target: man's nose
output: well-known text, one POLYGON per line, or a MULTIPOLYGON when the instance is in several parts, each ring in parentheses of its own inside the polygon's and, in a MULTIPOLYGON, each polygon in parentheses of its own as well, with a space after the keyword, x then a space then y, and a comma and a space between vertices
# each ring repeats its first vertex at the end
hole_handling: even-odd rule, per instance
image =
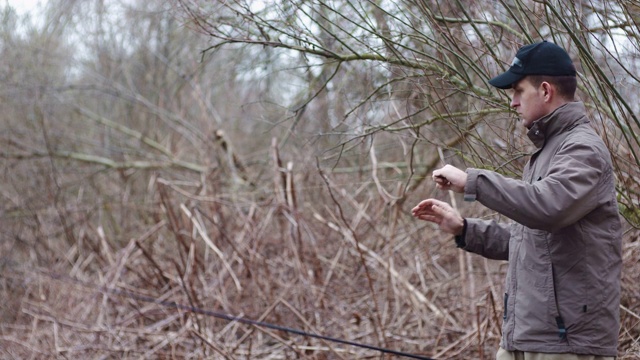
POLYGON ((510 105, 513 109, 514 108, 520 105, 518 100, 514 97, 511 101, 510 105))

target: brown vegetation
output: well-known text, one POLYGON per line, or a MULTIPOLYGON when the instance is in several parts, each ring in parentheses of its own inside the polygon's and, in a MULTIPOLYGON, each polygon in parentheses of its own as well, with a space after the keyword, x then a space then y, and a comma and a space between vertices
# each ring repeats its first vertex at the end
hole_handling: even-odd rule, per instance
POLYGON ((508 94, 490 89, 485 80, 505 68, 518 45, 544 37, 566 46, 580 68, 580 96, 615 158, 621 214, 626 220, 619 359, 640 357, 639 127, 637 98, 640 7, 636 1, 557 2, 553 1, 400 1, 229 1, 125 2, 50 0, 41 20, 26 20, 4 8, 0 33, 0 152, 2 209, 0 223, 0 358, 122 358, 327 359, 392 358, 373 351, 225 320, 127 296, 122 291, 177 304, 226 313, 347 340, 440 359, 493 359, 500 336, 504 265, 457 251, 451 237, 410 216, 410 208, 426 196, 452 201, 465 216, 499 217, 481 206, 435 190, 428 174, 443 162, 493 169, 517 177, 531 149, 508 106, 508 94))

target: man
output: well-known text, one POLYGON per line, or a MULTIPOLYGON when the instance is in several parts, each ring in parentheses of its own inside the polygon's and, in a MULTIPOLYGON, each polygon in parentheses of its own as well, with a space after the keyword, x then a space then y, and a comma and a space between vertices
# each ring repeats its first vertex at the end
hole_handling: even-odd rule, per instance
POLYGON ((508 71, 490 80, 490 84, 501 89, 513 89, 511 105, 519 115, 530 139, 537 148, 527 164, 521 180, 511 179, 492 171, 470 168, 464 171, 448 165, 432 173, 438 188, 463 193, 466 201, 477 201, 514 221, 510 224, 461 217, 459 213, 445 202, 429 199, 420 202, 412 211, 416 218, 436 223, 442 231, 455 235, 458 247, 491 259, 509 260, 505 286, 503 334, 497 359, 613 359, 617 353, 621 266, 621 224, 618 212, 610 154, 602 140, 589 124, 583 103, 574 101, 576 85, 576 70, 568 54, 561 48, 551 42, 540 42, 520 48, 508 71))

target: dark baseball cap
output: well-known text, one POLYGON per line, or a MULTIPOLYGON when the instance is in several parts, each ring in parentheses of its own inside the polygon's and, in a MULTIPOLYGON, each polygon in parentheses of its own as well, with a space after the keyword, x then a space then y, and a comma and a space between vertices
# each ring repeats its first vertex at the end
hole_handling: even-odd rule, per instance
POLYGON ((546 41, 523 46, 519 49, 508 70, 490 80, 488 83, 497 88, 504 89, 510 89, 512 85, 528 75, 570 76, 576 76, 576 70, 571 59, 566 51, 557 45, 546 41))

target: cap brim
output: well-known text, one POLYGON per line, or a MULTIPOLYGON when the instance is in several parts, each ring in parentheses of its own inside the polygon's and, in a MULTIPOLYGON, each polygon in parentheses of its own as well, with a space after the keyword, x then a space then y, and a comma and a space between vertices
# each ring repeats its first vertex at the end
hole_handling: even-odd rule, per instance
POLYGON ((502 89, 508 89, 512 88, 512 85, 522 79, 526 75, 518 74, 514 73, 508 70, 502 74, 497 76, 490 80, 489 79, 489 84, 497 88, 502 89))

